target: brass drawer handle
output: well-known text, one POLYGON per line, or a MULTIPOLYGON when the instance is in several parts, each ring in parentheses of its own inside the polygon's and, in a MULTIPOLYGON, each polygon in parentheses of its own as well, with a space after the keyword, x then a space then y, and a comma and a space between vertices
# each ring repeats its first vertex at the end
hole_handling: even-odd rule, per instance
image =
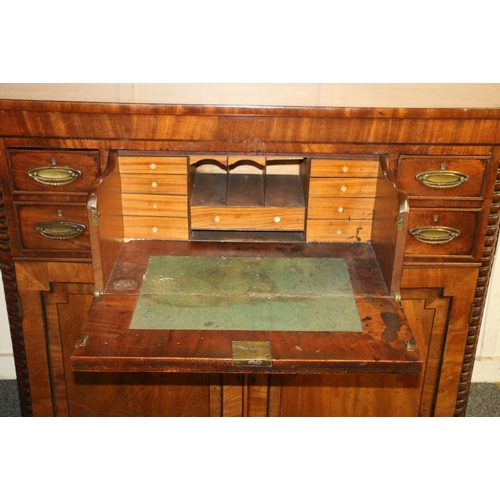
POLYGON ((33 228, 43 236, 50 239, 65 240, 76 238, 87 229, 85 225, 73 222, 61 221, 52 221, 48 222, 37 223, 33 228))
POLYGON ((445 244, 451 241, 460 235, 460 231, 456 229, 442 226, 428 226, 424 227, 414 228, 409 231, 411 236, 412 236, 422 243, 434 245, 441 244, 445 244))
POLYGON ((37 182, 44 185, 53 186, 65 186, 70 184, 80 177, 82 174, 80 170, 68 167, 54 167, 47 166, 41 167, 34 168, 28 171, 28 175, 34 179, 37 182))
POLYGON ((422 183, 426 186, 435 189, 445 189, 459 186, 469 180, 469 176, 460 172, 452 171, 430 171, 428 172, 423 172, 416 175, 416 180, 422 183))

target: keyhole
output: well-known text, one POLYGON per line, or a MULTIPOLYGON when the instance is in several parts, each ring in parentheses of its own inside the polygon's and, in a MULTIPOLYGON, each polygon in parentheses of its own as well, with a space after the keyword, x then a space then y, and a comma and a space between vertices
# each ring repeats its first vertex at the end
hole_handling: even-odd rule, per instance
POLYGON ((433 222, 438 222, 439 219, 439 215, 434 215, 433 220, 435 221, 433 222))

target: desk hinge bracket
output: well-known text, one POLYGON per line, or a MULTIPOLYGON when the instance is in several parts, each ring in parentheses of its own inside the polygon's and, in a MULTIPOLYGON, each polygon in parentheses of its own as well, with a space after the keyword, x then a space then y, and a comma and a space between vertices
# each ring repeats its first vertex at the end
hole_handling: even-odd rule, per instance
POLYGON ((91 211, 91 215, 92 225, 95 226, 99 226, 99 222, 100 212, 96 209, 92 209, 91 211))
POLYGON ((403 230, 404 224, 404 214, 398 214, 397 219, 396 217, 397 226, 397 230, 399 231, 403 230))
POLYGON ((232 366, 248 366, 263 367, 272 366, 271 353, 271 346, 270 342, 242 341, 232 341, 232 366))
POLYGON ((80 347, 84 347, 87 346, 89 338, 89 335, 79 335, 79 336, 77 340, 76 348, 80 347))

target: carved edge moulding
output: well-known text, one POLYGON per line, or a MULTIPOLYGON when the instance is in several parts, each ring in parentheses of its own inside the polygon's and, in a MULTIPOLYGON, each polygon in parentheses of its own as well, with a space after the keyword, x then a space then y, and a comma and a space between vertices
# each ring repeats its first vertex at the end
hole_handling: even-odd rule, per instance
POLYGON ((3 193, 0 185, 0 265, 4 287, 6 303, 11 335, 16 373, 20 399, 21 413, 24 416, 33 416, 28 371, 22 322, 22 312, 17 288, 17 284, 14 264, 10 250, 10 242, 3 193))
POLYGON ((500 221, 500 166, 499 164, 489 218, 484 248, 481 265, 479 272, 475 296, 469 324, 469 329, 460 379, 454 416, 465 416, 475 357, 485 303, 485 299, 491 274, 492 266, 498 241, 498 236, 500 221))

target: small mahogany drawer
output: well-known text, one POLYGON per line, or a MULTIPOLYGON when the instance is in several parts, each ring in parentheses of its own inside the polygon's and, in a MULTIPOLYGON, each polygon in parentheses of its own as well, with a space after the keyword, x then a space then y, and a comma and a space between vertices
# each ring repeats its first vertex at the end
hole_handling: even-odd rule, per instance
POLYGON ((23 250, 90 250, 90 245, 87 214, 85 205, 66 205, 48 206, 15 204, 19 224, 21 248, 23 250))
POLYGON ((309 198, 308 217, 311 219, 371 219, 373 216, 375 198, 343 198, 309 198))
POLYGON ((401 156, 398 171, 398 179, 403 190, 411 197, 447 198, 451 197, 456 198, 476 199, 481 200, 484 196, 484 192, 488 157, 440 157, 418 156, 401 156))
POLYGON ((91 184, 97 175, 98 167, 98 151, 92 151, 28 150, 15 150, 9 149, 6 154, 9 163, 14 193, 21 192, 45 192, 83 194, 87 194, 91 184))
POLYGON ((321 178, 318 177, 310 179, 309 193, 309 197, 339 197, 343 196, 348 197, 374 197, 376 193, 376 184, 377 180, 373 178, 321 178))
POLYGON ((339 220, 317 219, 308 219, 307 225, 306 238, 307 242, 365 242, 371 240, 372 224, 372 219, 362 220, 339 220))
POLYGON ((353 160, 331 159, 313 159, 311 162, 311 166, 310 173, 311 177, 377 177, 379 162, 375 160, 363 160, 357 159, 353 160))
POLYGON ((409 214, 408 231, 406 242, 406 255, 445 256, 474 256, 481 211, 477 210, 442 210, 420 209, 411 209, 409 214))
POLYGON ((187 157, 172 157, 152 156, 150 157, 120 156, 119 161, 119 169, 121 173, 128 174, 136 173, 144 175, 153 173, 158 175, 167 174, 177 174, 187 176, 187 157))
POLYGON ((121 184, 123 193, 165 194, 180 195, 187 195, 187 177, 184 175, 161 175, 154 173, 148 175, 140 174, 133 174, 121 175, 121 184))
POLYGON ((191 229, 252 230, 300 231, 304 231, 305 217, 305 208, 245 207, 240 208, 232 207, 198 207, 191 207, 191 229))
POLYGON ((124 232, 125 239, 149 239, 172 240, 188 240, 188 218, 168 217, 127 216, 123 216, 124 232))
POLYGON ((187 218, 188 212, 187 196, 163 195, 135 194, 122 194, 122 209, 124 215, 142 215, 153 216, 176 217, 183 217, 187 218))

